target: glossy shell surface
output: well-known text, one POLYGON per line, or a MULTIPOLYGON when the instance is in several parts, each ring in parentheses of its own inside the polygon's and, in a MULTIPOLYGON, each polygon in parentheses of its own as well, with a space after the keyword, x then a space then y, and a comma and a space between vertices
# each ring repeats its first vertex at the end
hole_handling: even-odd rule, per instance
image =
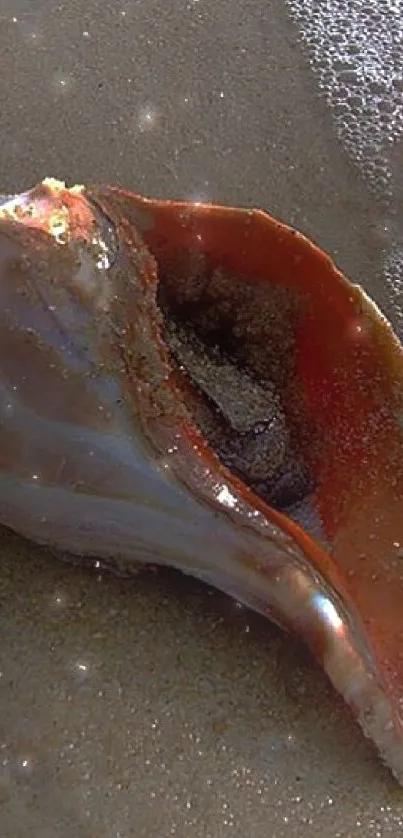
POLYGON ((348 281, 317 246, 264 212, 151 200, 109 185, 68 189, 50 180, 21 196, 6 199, 0 209, 0 522, 41 543, 82 556, 96 556, 125 571, 143 564, 168 564, 211 583, 303 637, 401 782, 403 777, 401 616, 403 612, 402 556, 403 534, 403 350, 390 325, 362 289, 348 281), (290 444, 292 469, 301 464, 310 477, 287 503, 278 499, 278 480, 270 487, 272 503, 222 457, 199 421, 207 401, 176 356, 166 332, 169 318, 187 321, 207 343, 212 333, 232 349, 235 364, 275 391, 290 444))

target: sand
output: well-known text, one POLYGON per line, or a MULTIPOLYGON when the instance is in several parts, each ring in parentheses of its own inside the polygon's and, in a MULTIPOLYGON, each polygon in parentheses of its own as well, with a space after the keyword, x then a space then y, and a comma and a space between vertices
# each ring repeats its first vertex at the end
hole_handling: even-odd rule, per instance
MULTIPOLYGON (((401 836, 403 827, 403 795, 361 734, 341 701, 300 644, 223 596, 173 573, 147 574, 129 582, 63 564, 47 552, 3 531, 0 540, 0 838, 222 838, 244 838, 401 836)), ((377 122, 369 124, 365 101, 350 90, 351 75, 340 82, 336 45, 355 47, 358 23, 366 22, 360 3, 354 2, 356 26, 344 26, 342 38, 337 38, 338 15, 330 26, 310 17, 312 4, 261 0, 118 0, 111 2, 0 0, 0 94, 1 138, 0 179, 2 192, 22 189, 48 175, 74 182, 115 181, 149 194, 261 206, 299 227, 332 253, 342 269, 371 292, 401 331, 399 288, 402 179, 399 170, 401 116, 394 99, 396 88, 375 77, 384 114, 389 112, 389 132, 382 133, 377 122)), ((364 3, 374 27, 362 27, 368 40, 384 37, 377 15, 388 10, 385 3, 364 3)), ((395 69, 400 60, 396 44, 395 69)))

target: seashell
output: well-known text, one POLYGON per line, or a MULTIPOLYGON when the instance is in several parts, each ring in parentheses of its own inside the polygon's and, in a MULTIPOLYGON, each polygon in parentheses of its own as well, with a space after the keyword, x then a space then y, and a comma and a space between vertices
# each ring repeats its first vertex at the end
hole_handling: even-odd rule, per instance
POLYGON ((169 565, 219 588, 303 638, 398 779, 403 784, 403 348, 389 323, 361 288, 347 280, 317 246, 264 212, 147 199, 113 186, 67 187, 49 179, 25 194, 4 198, 0 211, 0 522, 35 541, 80 556, 93 556, 127 573, 142 565, 169 565))

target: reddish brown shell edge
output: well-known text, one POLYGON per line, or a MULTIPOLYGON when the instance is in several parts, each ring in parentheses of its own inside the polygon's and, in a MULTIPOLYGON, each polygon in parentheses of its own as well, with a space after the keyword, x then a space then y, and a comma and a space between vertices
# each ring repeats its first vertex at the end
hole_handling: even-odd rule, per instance
POLYGON ((360 616, 375 657, 383 689, 390 699, 394 718, 385 723, 397 733, 392 743, 386 729, 374 732, 374 721, 363 707, 355 707, 365 732, 376 740, 383 756, 403 780, 403 648, 402 644, 403 580, 401 560, 403 545, 403 348, 392 328, 373 301, 360 287, 351 283, 316 244, 263 211, 148 198, 113 187, 102 188, 115 199, 129 201, 135 210, 136 224, 161 269, 166 263, 180 264, 182 254, 192 251, 206 254, 211 262, 234 274, 251 276, 257 283, 275 281, 302 291, 310 301, 309 314, 301 324, 297 338, 297 362, 300 384, 313 423, 321 432, 326 447, 311 453, 311 465, 318 479, 315 501, 332 548, 328 553, 294 522, 256 499, 256 503, 272 521, 280 525, 295 541, 346 604, 352 603, 360 616), (400 755, 391 755, 391 749, 400 749, 400 755))

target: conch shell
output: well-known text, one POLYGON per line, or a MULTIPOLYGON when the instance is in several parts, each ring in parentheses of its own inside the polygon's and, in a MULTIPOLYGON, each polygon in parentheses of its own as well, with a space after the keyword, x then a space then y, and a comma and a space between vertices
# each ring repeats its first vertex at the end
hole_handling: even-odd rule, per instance
POLYGON ((0 522, 35 541, 81 556, 94 556, 126 572, 140 565, 171 565, 223 590, 305 640, 399 781, 403 784, 403 349, 387 320, 360 287, 349 282, 317 246, 263 212, 147 199, 110 185, 67 189, 58 181, 46 181, 25 194, 5 198, 0 208, 0 522))

